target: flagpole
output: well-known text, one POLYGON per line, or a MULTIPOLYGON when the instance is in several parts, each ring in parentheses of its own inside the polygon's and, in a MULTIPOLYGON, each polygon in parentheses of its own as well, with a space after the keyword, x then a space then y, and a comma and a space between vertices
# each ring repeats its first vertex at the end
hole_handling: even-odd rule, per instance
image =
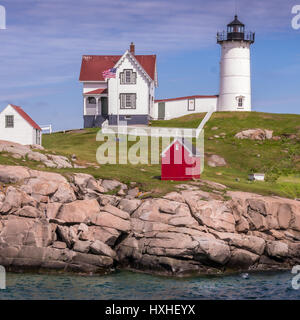
POLYGON ((113 68, 103 71, 102 76, 106 79, 107 85, 107 89, 109 86, 109 79, 113 78, 116 79, 117 83, 116 82, 117 99, 116 108, 117 106, 117 124, 119 127, 119 104, 118 100, 120 100, 119 97, 119 89, 118 87, 119 85, 117 77, 117 68, 113 68), (113 76, 112 77, 112 72, 115 75, 113 76))
POLYGON ((119 128, 119 101, 120 103, 121 105, 121 100, 119 96, 119 83, 117 75, 117 71, 116 69, 116 73, 117 89, 117 125, 119 128))

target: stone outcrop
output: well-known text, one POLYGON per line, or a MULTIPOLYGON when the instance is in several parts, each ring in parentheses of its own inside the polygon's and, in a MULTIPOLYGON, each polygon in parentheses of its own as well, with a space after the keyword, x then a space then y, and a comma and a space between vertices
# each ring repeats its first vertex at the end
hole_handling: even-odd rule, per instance
POLYGON ((51 269, 76 272, 99 273, 109 272, 117 267, 135 269, 162 274, 179 275, 194 273, 215 273, 230 270, 257 270, 284 269, 300 263, 300 202, 284 198, 263 196, 249 193, 227 191, 226 186, 207 181, 191 182, 189 188, 170 193, 161 198, 149 198, 142 200, 126 196, 127 188, 121 183, 98 180, 87 174, 75 174, 65 177, 56 173, 42 172, 21 167, 0 166, 0 182, 4 191, 0 193, 0 264, 11 270, 51 269), (106 195, 106 190, 124 189, 124 196, 106 195), (201 190, 202 185, 210 185, 211 192, 201 190))
POLYGON ((240 132, 235 135, 235 138, 242 139, 258 140, 262 141, 264 140, 268 140, 272 139, 273 135, 273 131, 272 130, 262 129, 249 129, 240 132))
POLYGON ((207 162, 208 166, 213 167, 226 166, 227 164, 225 160, 225 159, 220 156, 216 155, 212 155, 208 157, 207 162))
POLYGON ((40 162, 46 167, 53 168, 72 168, 73 166, 72 162, 66 157, 59 155, 57 155, 42 153, 39 151, 44 151, 44 147, 37 145, 23 145, 13 142, 8 141, 0 140, 0 152, 5 152, 10 154, 13 158, 20 159, 24 159, 27 157, 28 160, 40 162))

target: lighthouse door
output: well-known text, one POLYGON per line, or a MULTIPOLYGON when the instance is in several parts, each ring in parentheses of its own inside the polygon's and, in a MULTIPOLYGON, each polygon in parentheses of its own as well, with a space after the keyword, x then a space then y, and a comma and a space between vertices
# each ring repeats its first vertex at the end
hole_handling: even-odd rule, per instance
POLYGON ((165 102, 160 102, 158 105, 158 119, 160 120, 164 120, 165 118, 165 102))

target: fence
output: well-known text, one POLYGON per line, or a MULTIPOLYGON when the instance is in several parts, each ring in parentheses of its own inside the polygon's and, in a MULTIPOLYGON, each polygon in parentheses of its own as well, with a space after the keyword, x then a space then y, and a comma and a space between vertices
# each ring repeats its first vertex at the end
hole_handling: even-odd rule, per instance
POLYGON ((138 136, 159 137, 179 137, 194 138, 198 138, 202 131, 205 125, 212 115, 214 111, 214 108, 209 111, 201 122, 197 129, 187 128, 178 128, 156 127, 141 127, 127 126, 126 122, 122 122, 118 125, 109 125, 107 119, 102 125, 102 133, 106 134, 110 134, 115 133, 113 134, 128 135, 138 136))
POLYGON ((52 125, 51 124, 49 125, 42 125, 40 126, 43 132, 45 131, 49 131, 50 134, 52 134, 52 125))

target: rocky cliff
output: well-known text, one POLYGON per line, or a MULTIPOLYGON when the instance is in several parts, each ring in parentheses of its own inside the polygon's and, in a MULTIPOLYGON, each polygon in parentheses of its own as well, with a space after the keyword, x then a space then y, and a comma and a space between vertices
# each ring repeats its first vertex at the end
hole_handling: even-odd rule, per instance
POLYGON ((224 272, 228 270, 255 270, 284 269, 300 263, 300 202, 277 197, 266 197, 254 194, 228 191, 225 186, 207 181, 194 182, 189 185, 183 185, 179 191, 170 193, 162 198, 140 200, 134 190, 128 190, 127 186, 116 181, 98 180, 87 174, 73 174, 66 177, 59 174, 32 170, 25 167, 9 166, 0 166, 0 181, 2 185, 0 196, 0 264, 11 270, 52 270, 101 273, 110 271, 117 267, 126 268, 171 275, 224 272), (119 187, 121 196, 108 195, 107 192, 119 187), (211 188, 211 192, 202 191, 204 185, 211 188))

